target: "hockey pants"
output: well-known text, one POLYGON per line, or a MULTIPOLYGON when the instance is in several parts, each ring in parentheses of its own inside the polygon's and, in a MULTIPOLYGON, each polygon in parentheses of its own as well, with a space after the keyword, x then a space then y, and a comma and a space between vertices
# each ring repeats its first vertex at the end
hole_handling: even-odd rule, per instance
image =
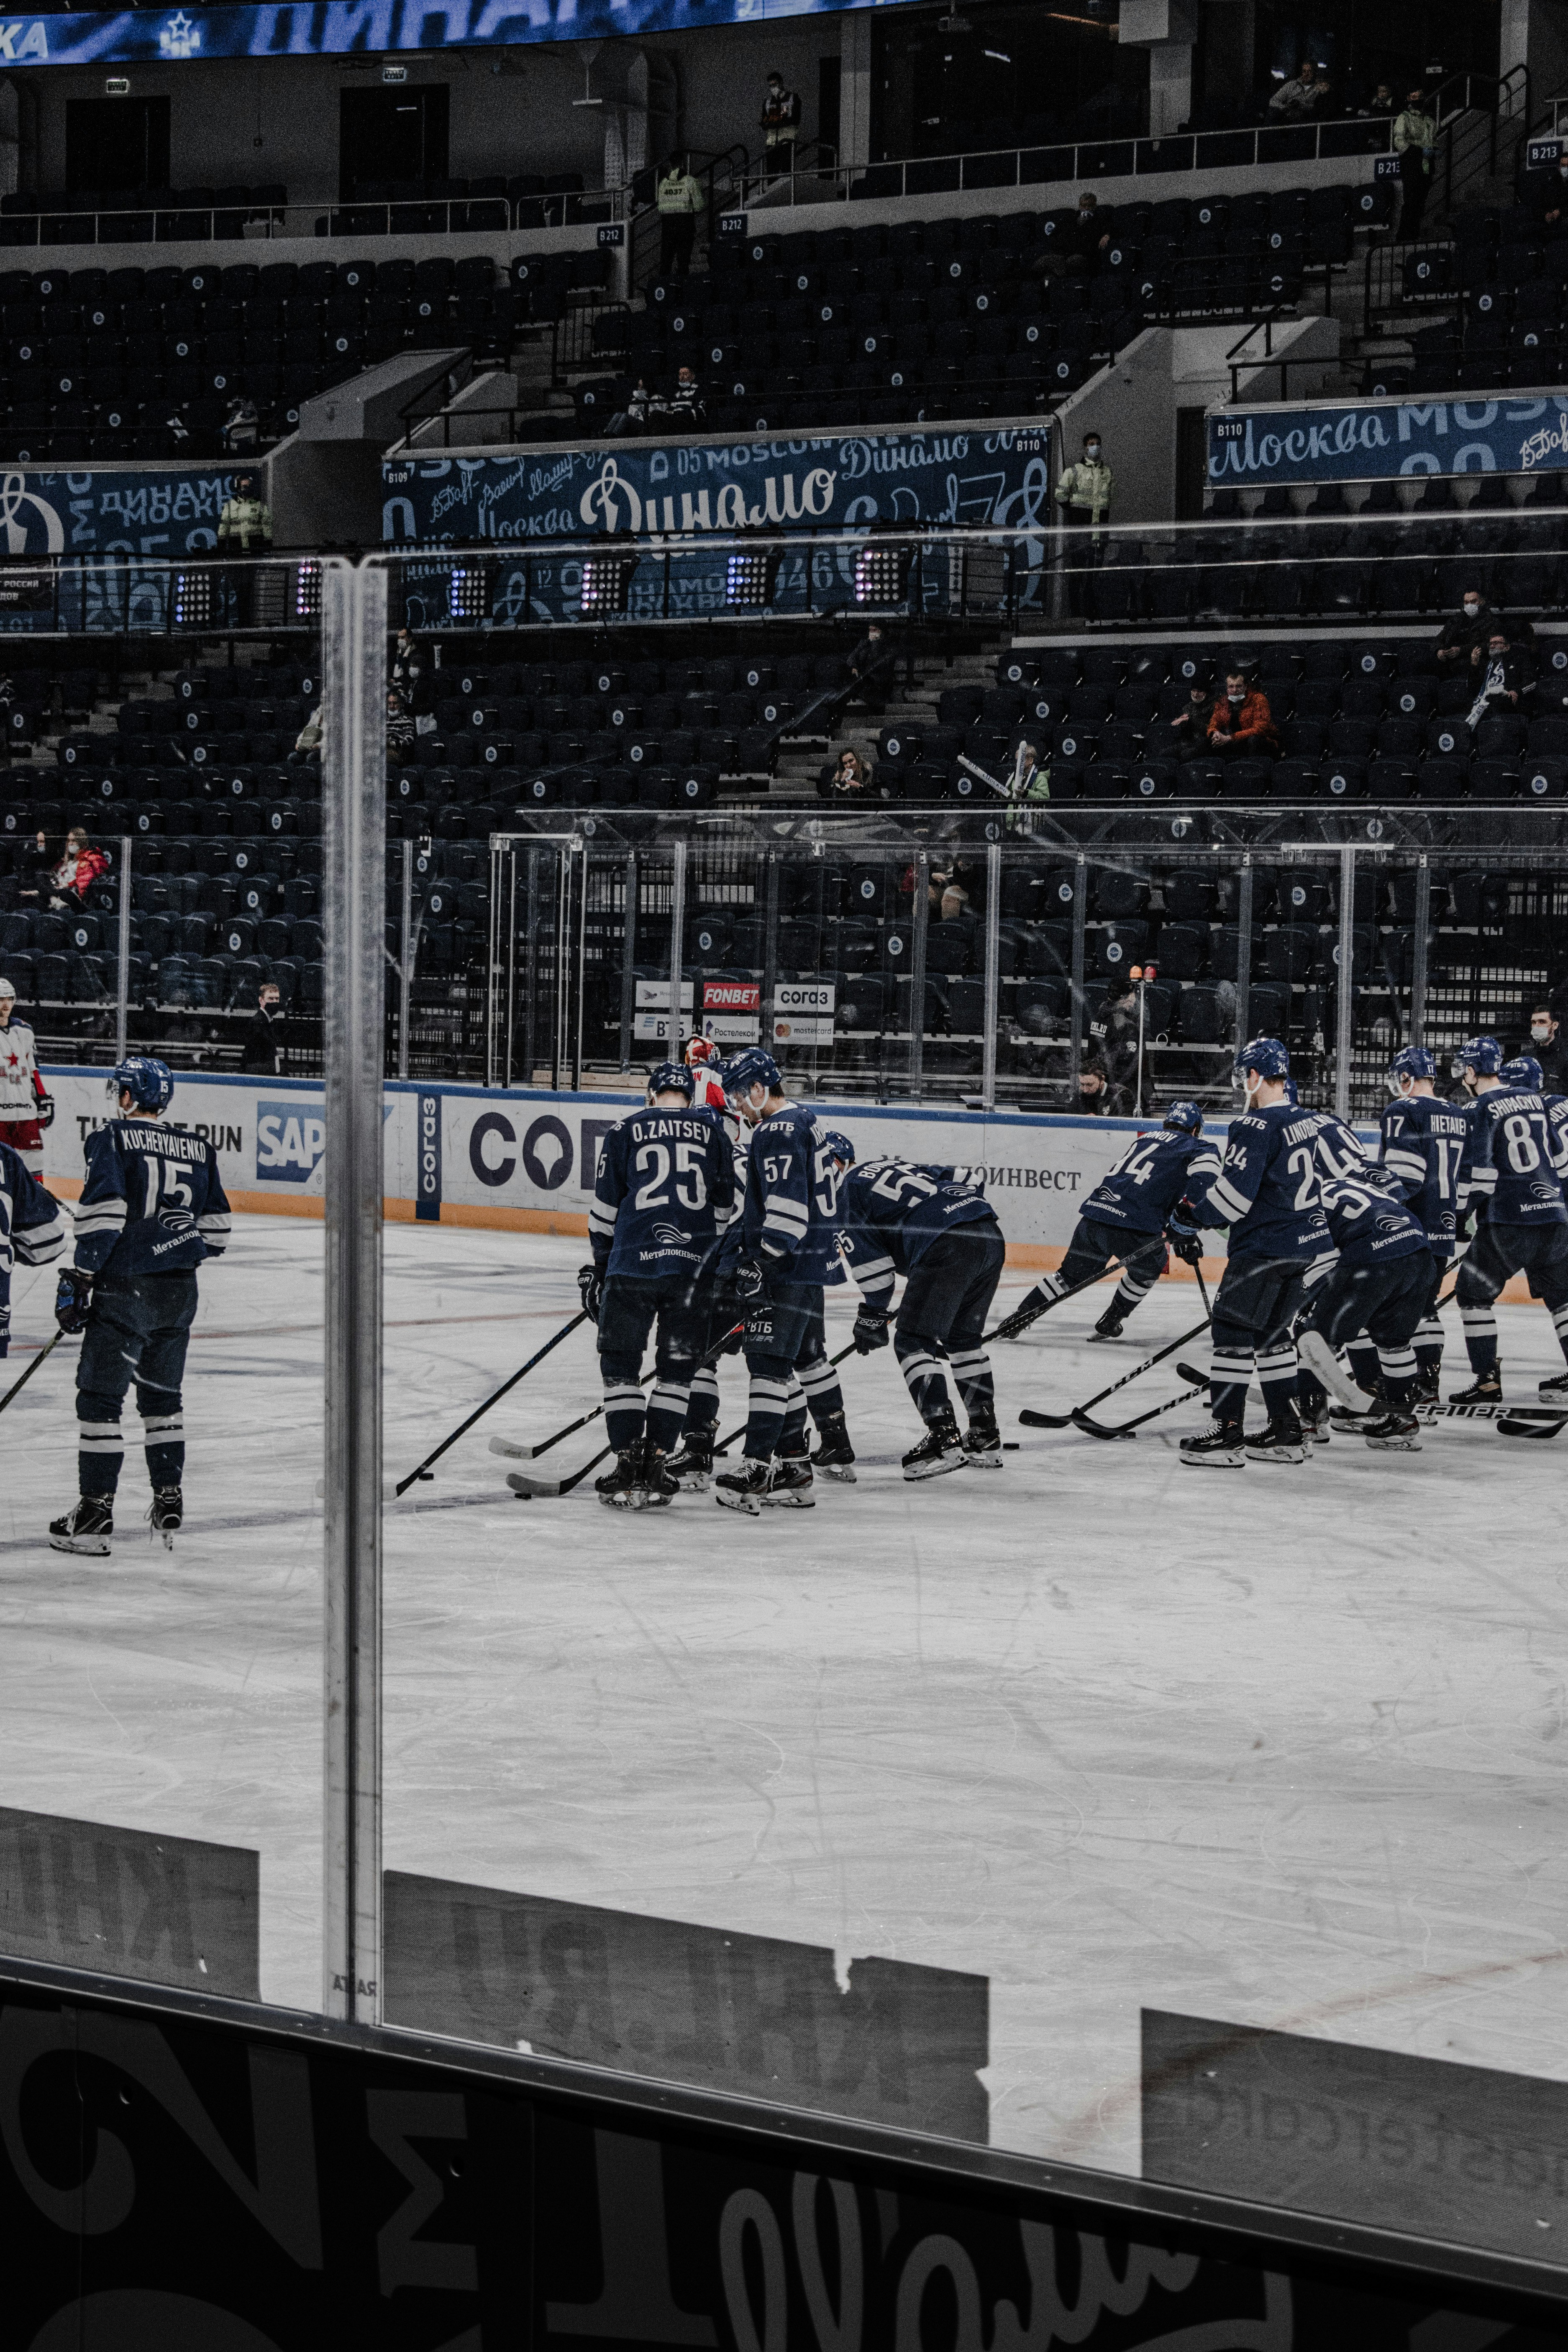
POLYGON ((928 1426, 951 1413, 952 1408, 943 1368, 944 1359, 971 1423, 994 1422, 994 1396, 992 1365, 981 1341, 1005 1261, 1005 1242, 994 1219, 977 1220, 952 1229, 929 1247, 910 1276, 893 1328, 895 1351, 916 1409, 928 1426))
POLYGON ((1308 1266, 1300 1259, 1229 1258, 1213 1303, 1210 1404, 1216 1423, 1239 1425, 1243 1420, 1247 1384, 1255 1367, 1270 1420, 1293 1414, 1298 1364, 1291 1329, 1304 1294, 1308 1266))
POLYGON ((685 1270, 661 1277, 611 1276, 605 1283, 597 1324, 607 1436, 616 1452, 626 1451, 646 1434, 660 1452, 672 1452, 680 1433, 699 1352, 702 1318, 690 1307, 691 1276, 685 1270), (657 1324, 655 1385, 646 1403, 640 1385, 647 1339, 657 1324))
POLYGON ((189 1333, 198 1300, 196 1275, 189 1271, 169 1274, 100 1277, 95 1285, 78 1368, 79 1481, 82 1496, 113 1496, 124 1457, 121 1416, 124 1398, 133 1380, 143 1426, 149 1481, 154 1489, 181 1485, 184 1457, 182 1387, 189 1333))
MULTIPOLYGON (((1379 1266, 1339 1262, 1300 1328, 1314 1329, 1336 1351, 1349 1348, 1355 1361, 1354 1340, 1364 1331, 1377 1363, 1373 1377, 1381 1377, 1392 1402, 1405 1406, 1414 1393, 1417 1365, 1413 1342, 1434 1294, 1434 1271, 1430 1252, 1417 1252, 1379 1266)), ((1357 1371, 1363 1387, 1370 1386, 1365 1366, 1357 1371)))
POLYGON ((1494 1372, 1498 1364, 1498 1338, 1494 1305, 1511 1275, 1525 1273, 1531 1291, 1546 1304, 1564 1355, 1568 1359, 1568 1225, 1544 1223, 1536 1226, 1483 1223, 1458 1273, 1456 1291, 1470 1366, 1479 1377, 1494 1372))

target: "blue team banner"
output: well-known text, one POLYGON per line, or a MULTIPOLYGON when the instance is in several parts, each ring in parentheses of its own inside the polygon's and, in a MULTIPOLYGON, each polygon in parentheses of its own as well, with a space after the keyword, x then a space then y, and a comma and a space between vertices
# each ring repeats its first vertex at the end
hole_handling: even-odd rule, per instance
POLYGON ((1049 438, 1045 423, 981 431, 920 429, 875 434, 651 445, 635 439, 500 456, 384 459, 384 542, 388 548, 576 540, 597 534, 722 536, 758 527, 784 533, 852 530, 888 522, 1043 530, 1049 524, 1049 438))
POLYGON ((1244 487, 1486 472, 1536 472, 1568 468, 1568 391, 1539 395, 1455 400, 1384 400, 1349 404, 1317 403, 1211 413, 1208 418, 1208 477, 1215 486, 1244 487))
POLYGON ((460 47, 651 35, 878 5, 878 0, 458 0, 458 5, 440 5, 438 0, 302 0, 300 5, 65 14, 0 22, 0 67, 153 63, 220 58, 443 51, 460 47))
POLYGON ((186 555, 210 555, 216 551, 219 517, 239 475, 256 467, 223 464, 134 469, 0 469, 0 629, 164 627, 169 575, 155 565, 186 555), (80 569, 46 564, 42 558, 89 558, 80 569), (40 559, 36 575, 26 569, 27 559, 40 559))

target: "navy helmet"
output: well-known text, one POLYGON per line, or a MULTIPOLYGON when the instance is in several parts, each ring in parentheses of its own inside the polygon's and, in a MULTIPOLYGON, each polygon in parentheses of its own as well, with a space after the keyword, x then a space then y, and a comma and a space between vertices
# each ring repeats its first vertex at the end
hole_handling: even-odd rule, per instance
POLYGON ((856 1150, 849 1139, 839 1130, 826 1130, 826 1146, 831 1157, 847 1166, 854 1164, 857 1158, 856 1150))
POLYGON ((754 1085, 762 1084, 769 1093, 782 1091, 782 1077, 779 1066, 773 1055, 759 1046, 743 1047, 726 1066, 723 1081, 727 1096, 733 1097, 746 1096, 754 1085))
POLYGON ((1390 1076, 1409 1077, 1413 1080, 1435 1080, 1438 1072, 1438 1066, 1435 1055, 1424 1047, 1408 1045, 1394 1055, 1389 1066, 1390 1076))
POLYGON ((653 1066, 648 1075, 647 1090, 650 1097, 668 1090, 679 1091, 689 1103, 695 1089, 692 1070, 681 1063, 666 1061, 653 1066))
POLYGON ((1204 1123, 1203 1114, 1199 1106, 1192 1100, 1178 1100, 1170 1104, 1163 1121, 1165 1129, 1195 1136, 1201 1134, 1204 1123))
POLYGON ((1542 1090, 1544 1075, 1541 1063, 1531 1055, 1521 1055, 1504 1063, 1499 1074, 1503 1081, 1511 1087, 1539 1093, 1542 1090))
POLYGON ((1504 1057, 1503 1047, 1495 1036, 1484 1034, 1467 1041, 1458 1049, 1457 1063, 1461 1069, 1468 1069, 1481 1076, 1500 1076, 1504 1057))
POLYGON ((129 1092, 135 1108, 151 1112, 162 1111, 170 1102, 175 1087, 172 1073, 163 1061, 151 1057, 132 1055, 118 1065, 110 1075, 109 1087, 111 1097, 117 1104, 121 1092, 129 1092))
POLYGON ((1289 1076, 1289 1055, 1282 1042, 1273 1037, 1258 1037, 1243 1046, 1236 1055, 1232 1075, 1239 1084, 1247 1073, 1268 1081, 1288 1080, 1289 1076))

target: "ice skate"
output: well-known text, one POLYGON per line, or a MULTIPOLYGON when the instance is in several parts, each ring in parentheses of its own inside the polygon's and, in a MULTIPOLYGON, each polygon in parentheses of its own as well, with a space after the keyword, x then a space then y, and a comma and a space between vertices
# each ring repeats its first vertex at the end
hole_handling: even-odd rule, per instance
POLYGON ((1243 1430, 1240 1423, 1215 1423, 1201 1434, 1183 1438, 1180 1447, 1180 1458, 1186 1466, 1244 1467, 1247 1456, 1243 1430))
POLYGON ((1502 1387, 1500 1369, 1479 1374, 1469 1386, 1456 1391, 1448 1401, 1458 1404, 1500 1403, 1502 1400, 1502 1387))
POLYGON ((954 1418, 949 1413, 931 1424, 923 1440, 902 1457, 903 1476, 908 1481, 918 1481, 947 1474, 965 1466, 966 1457, 954 1418))
POLYGON ((760 1516, 770 1479, 770 1465, 746 1457, 736 1467, 719 1474, 713 1482, 714 1498, 721 1506, 753 1516, 760 1516))
POLYGON ((152 1532, 162 1537, 165 1549, 172 1551, 174 1548, 173 1538, 183 1524, 183 1495, 178 1486, 155 1489, 147 1517, 152 1532))
POLYGON ((62 1552, 95 1556, 109 1556, 111 1548, 109 1538, 113 1534, 111 1499, 101 1496, 82 1496, 70 1511, 49 1524, 50 1548, 62 1552))
POLYGON ((636 1509, 642 1508, 647 1497, 642 1476, 642 1445, 638 1443, 617 1453, 615 1468, 595 1481, 595 1490, 602 1503, 615 1508, 636 1509))
POLYGON ((826 1424, 821 1433, 821 1443, 811 1457, 811 1467, 815 1473, 845 1483, 856 1483, 855 1454, 848 1435, 845 1414, 838 1412, 827 1416, 826 1424))
POLYGON ((1297 1411, 1304 1436, 1310 1444, 1321 1445, 1330 1443, 1331 1414, 1326 1397, 1310 1403, 1298 1399, 1297 1411))
POLYGON ((668 1470, 668 1457, 645 1437, 642 1447, 641 1477, 644 1507, 668 1507, 680 1489, 668 1470))
POLYGON ((1394 1406, 1384 1414, 1366 1424, 1363 1431, 1366 1444, 1374 1450, 1405 1451, 1421 1451, 1420 1423, 1414 1412, 1394 1406))
POLYGON ((1097 1321, 1090 1335, 1091 1340, 1116 1340, 1123 1335, 1125 1313, 1114 1303, 1097 1321))
POLYGON ((974 1415, 971 1417, 968 1429, 962 1440, 964 1455, 970 1466, 999 1469, 1003 1466, 1001 1440, 997 1424, 992 1416, 974 1415))
POLYGON ((1300 1424, 1295 1413, 1271 1417, 1265 1430, 1245 1439, 1245 1449, 1247 1460, 1261 1463, 1301 1464, 1307 1459, 1308 1448, 1300 1424))
POLYGON ((1418 1420, 1429 1423, 1435 1419, 1441 1402, 1439 1369, 1435 1367, 1418 1373, 1415 1389, 1411 1406, 1418 1420))
POLYGON ((703 1431, 689 1434, 683 1442, 680 1450, 664 1460, 666 1475, 679 1489, 688 1491, 704 1491, 710 1486, 713 1470, 713 1433, 710 1425, 703 1431))
POLYGON ((763 1499, 765 1506, 798 1508, 815 1507, 813 1465, 805 1454, 775 1459, 763 1499))
POLYGON ((1544 1402, 1568 1406, 1568 1370, 1563 1373, 1538 1382, 1538 1395, 1544 1402))

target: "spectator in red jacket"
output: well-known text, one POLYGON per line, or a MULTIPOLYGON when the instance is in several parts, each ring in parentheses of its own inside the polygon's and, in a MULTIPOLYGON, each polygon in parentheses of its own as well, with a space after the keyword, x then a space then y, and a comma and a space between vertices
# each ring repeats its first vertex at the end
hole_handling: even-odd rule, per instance
POLYGON ((104 852, 90 847, 85 828, 77 827, 68 832, 65 853, 51 875, 51 905, 65 906, 69 899, 81 903, 92 883, 108 869, 110 860, 104 852))
POLYGON ((1208 747, 1211 756, 1222 759, 1279 756, 1279 744, 1268 698, 1256 688, 1249 688, 1245 673, 1232 670, 1227 676, 1224 694, 1216 699, 1208 722, 1208 747))

